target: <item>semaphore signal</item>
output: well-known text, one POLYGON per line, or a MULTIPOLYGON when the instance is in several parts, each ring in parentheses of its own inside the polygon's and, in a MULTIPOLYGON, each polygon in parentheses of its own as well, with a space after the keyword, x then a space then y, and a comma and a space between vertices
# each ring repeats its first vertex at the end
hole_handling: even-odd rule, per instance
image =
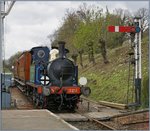
POLYGON ((137 27, 133 26, 109 26, 108 29, 109 32, 120 32, 133 33, 139 33, 141 31, 140 27, 136 26, 137 27))
POLYGON ((130 32, 128 33, 132 32, 135 32, 135 27, 133 26, 109 26, 108 29, 109 32, 130 32))
POLYGON ((133 46, 134 50, 134 57, 135 65, 134 63, 135 71, 134 83, 135 91, 135 103, 130 104, 129 106, 133 105, 137 106, 141 105, 141 78, 142 80, 141 71, 141 18, 137 17, 135 17, 134 20, 134 25, 132 26, 112 26, 114 25, 108 26, 108 31, 111 32, 119 32, 130 33, 131 39, 133 35, 134 37, 134 38, 132 42, 133 42, 134 48, 133 46))

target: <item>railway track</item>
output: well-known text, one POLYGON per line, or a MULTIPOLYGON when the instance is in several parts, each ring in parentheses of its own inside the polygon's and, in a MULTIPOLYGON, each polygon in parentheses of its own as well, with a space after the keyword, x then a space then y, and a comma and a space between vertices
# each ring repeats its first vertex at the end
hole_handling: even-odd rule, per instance
POLYGON ((91 122, 95 123, 99 129, 104 130, 116 130, 116 128, 112 127, 114 126, 109 125, 103 121, 101 120, 109 120, 110 116, 119 115, 121 111, 122 112, 126 112, 127 111, 122 111, 122 107, 117 109, 114 109, 109 106, 103 105, 102 105, 99 103, 84 97, 81 97, 81 101, 80 106, 78 110, 76 110, 76 112, 85 117, 91 122), (105 114, 101 116, 102 115, 99 115, 99 117, 97 116, 96 118, 95 115, 91 115, 92 112, 96 112, 94 113, 97 114, 105 114))
POLYGON ((121 112, 128 112, 129 111, 127 105, 126 104, 112 103, 114 102, 101 101, 97 102, 82 96, 81 97, 81 104, 83 100, 84 101, 87 103, 87 108, 89 111, 90 107, 89 109, 90 105, 93 105, 93 109, 94 107, 97 111, 101 111, 102 108, 106 108, 113 109, 117 110, 121 112))
POLYGON ((87 120, 91 120, 90 121, 95 123, 99 125, 98 126, 102 129, 109 130, 116 130, 116 129, 108 125, 103 122, 89 116, 84 114, 83 112, 75 111, 77 112, 83 116, 84 116, 89 119, 87 120))
POLYGON ((19 88, 15 87, 11 88, 11 96, 13 109, 19 109, 17 110, 25 109, 29 109, 27 110, 34 109, 34 107, 31 101, 23 94, 19 88))
POLYGON ((102 105, 97 102, 91 100, 83 97, 81 97, 81 101, 78 106, 78 108, 75 113, 75 115, 73 114, 56 114, 58 115, 65 120, 71 124, 72 124, 78 128, 82 130, 94 130, 92 129, 101 130, 115 130, 117 129, 110 125, 109 125, 103 121, 110 120, 108 119, 112 116, 121 114, 123 112, 127 112, 124 110, 125 111, 118 109, 114 109, 110 107, 102 105), (71 116, 72 118, 72 119, 70 118, 71 116))
POLYGON ((109 118, 110 119, 104 120, 98 120, 94 118, 88 116, 83 113, 85 112, 80 112, 76 111, 80 114, 84 116, 89 120, 97 124, 100 129, 103 130, 149 130, 149 111, 148 109, 144 109, 146 110, 137 111, 126 113, 119 115, 114 116, 109 118))
MULTIPOLYGON (((72 124, 80 129, 87 130, 92 130, 91 126, 93 125, 91 122, 95 123, 98 126, 96 127, 93 126, 94 129, 103 130, 143 130, 148 130, 149 128, 149 110, 147 109, 142 110, 138 111, 126 110, 125 108, 123 111, 122 106, 122 104, 120 109, 119 105, 120 106, 118 103, 117 105, 117 109, 113 107, 107 106, 102 105, 97 102, 92 101, 86 98, 82 98, 83 100, 80 105, 79 110, 75 111, 80 115, 85 117, 84 120, 81 116, 81 120, 77 119, 77 122, 76 120, 72 120, 75 122, 73 122, 69 119, 65 121, 69 121, 72 124), (99 117, 95 117, 95 115, 91 115, 91 113, 95 113, 99 117), (83 121, 85 122, 80 122, 83 121), (85 119, 86 118, 88 119, 85 119), (90 126, 87 126, 88 125, 90 126)), ((77 116, 77 115, 78 114, 74 115, 77 116)), ((79 118, 80 116, 77 117, 79 118)), ((116 108, 116 105, 115 106, 116 108)))
POLYGON ((110 119, 111 120, 105 123, 113 125, 112 124, 115 126, 114 122, 115 123, 118 123, 117 128, 120 129, 121 129, 138 130, 136 129, 141 130, 149 130, 149 109, 143 109, 145 110, 135 111, 134 111, 126 113, 119 115, 114 116, 110 119))
MULTIPOLYGON (((82 98, 82 102, 79 105, 79 109, 74 113, 61 113, 64 115, 57 114, 55 114, 59 116, 63 119, 77 127, 77 129, 79 125, 79 129, 92 130, 92 129, 101 130, 122 130, 127 129, 131 130, 132 129, 136 130, 138 129, 145 130, 149 129, 148 122, 149 124, 149 111, 148 109, 140 111, 130 111, 129 113, 129 110, 115 109, 105 105, 105 106, 98 103, 94 101, 87 99, 82 98), (70 119, 65 119, 68 117, 70 119)), ((25 109, 34 109, 34 107, 31 101, 17 88, 12 88, 11 93, 12 91, 12 99, 16 101, 17 102, 13 102, 16 104, 16 108, 14 109, 20 109, 18 110, 25 109)))

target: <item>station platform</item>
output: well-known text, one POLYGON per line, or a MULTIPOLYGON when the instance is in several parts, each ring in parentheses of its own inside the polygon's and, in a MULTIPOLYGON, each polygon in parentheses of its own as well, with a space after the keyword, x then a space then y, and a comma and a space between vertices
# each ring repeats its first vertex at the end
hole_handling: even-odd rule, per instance
POLYGON ((1 111, 2 119, 2 130, 78 130, 77 128, 73 126, 66 122, 58 116, 51 112, 45 109, 41 109, 43 110, 3 110, 1 111))

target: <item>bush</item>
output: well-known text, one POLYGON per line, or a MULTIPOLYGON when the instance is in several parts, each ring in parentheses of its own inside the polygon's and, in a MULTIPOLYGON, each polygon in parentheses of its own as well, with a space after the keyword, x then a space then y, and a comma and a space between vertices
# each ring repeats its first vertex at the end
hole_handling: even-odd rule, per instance
POLYGON ((142 107, 147 108, 149 107, 149 78, 147 75, 145 78, 144 76, 143 82, 142 95, 142 107))

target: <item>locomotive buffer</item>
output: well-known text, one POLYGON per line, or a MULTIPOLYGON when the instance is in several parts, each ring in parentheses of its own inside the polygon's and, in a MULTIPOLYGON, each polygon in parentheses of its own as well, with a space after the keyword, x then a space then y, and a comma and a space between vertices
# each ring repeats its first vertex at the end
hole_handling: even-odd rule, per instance
POLYGON ((135 72, 134 76, 135 75, 134 79, 135 95, 135 103, 132 103, 127 106, 140 106, 141 104, 141 18, 139 17, 135 17, 134 20, 134 26, 109 26, 108 29, 109 32, 125 32, 130 33, 131 38, 133 35, 134 37, 133 43, 134 47, 133 45, 134 51, 134 62, 135 72))

